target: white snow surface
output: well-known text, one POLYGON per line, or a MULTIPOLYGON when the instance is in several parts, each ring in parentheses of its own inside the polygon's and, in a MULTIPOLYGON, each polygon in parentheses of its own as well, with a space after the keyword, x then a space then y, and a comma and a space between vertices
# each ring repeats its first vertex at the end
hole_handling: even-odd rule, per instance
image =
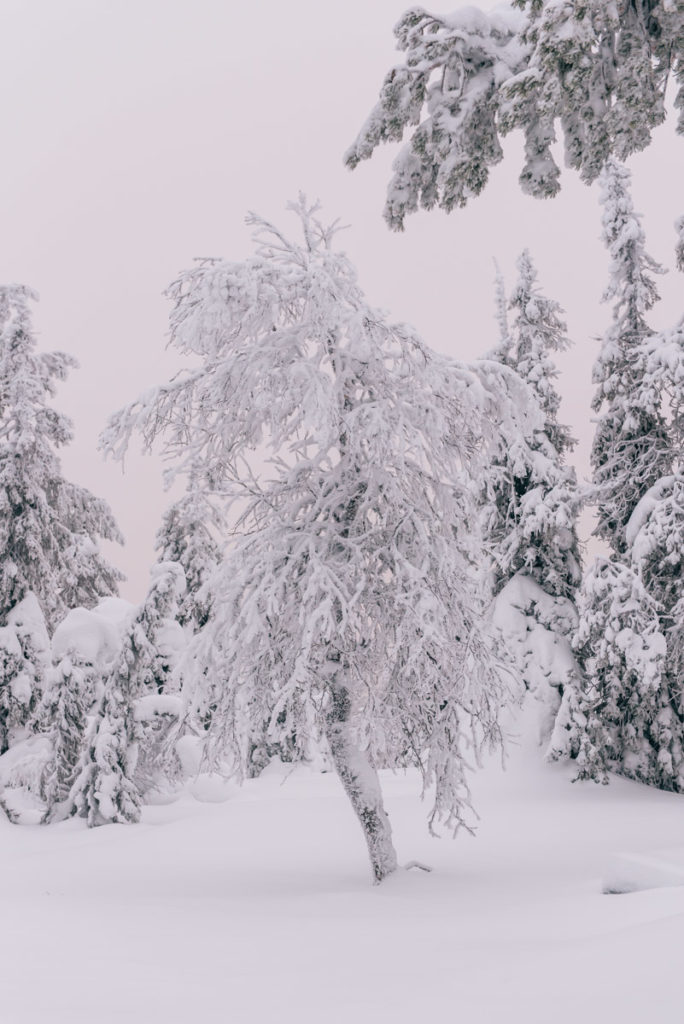
POLYGON ((684 847, 678 847, 673 849, 659 850, 643 854, 617 854, 610 862, 604 876, 603 890, 608 893, 621 894, 663 887, 684 887, 684 847))
POLYGON ((12 826, 0 814, 2 1019, 10 1024, 190 1024, 268 1024, 385 1024, 459 1020, 467 1024, 569 1024, 601 1022, 677 1024, 681 1021, 681 949, 684 918, 684 885, 608 896, 601 889, 618 853, 648 860, 655 852, 684 846, 684 798, 617 779, 608 786, 570 783, 573 767, 542 764, 537 746, 522 740, 512 751, 506 773, 493 760, 474 778, 474 801, 482 819, 477 837, 430 839, 416 775, 381 773, 400 861, 419 860, 432 866, 433 872, 400 872, 378 887, 372 887, 361 833, 335 774, 282 767, 235 790, 184 796, 174 804, 146 807, 141 825, 86 829, 78 819, 51 826, 12 826))

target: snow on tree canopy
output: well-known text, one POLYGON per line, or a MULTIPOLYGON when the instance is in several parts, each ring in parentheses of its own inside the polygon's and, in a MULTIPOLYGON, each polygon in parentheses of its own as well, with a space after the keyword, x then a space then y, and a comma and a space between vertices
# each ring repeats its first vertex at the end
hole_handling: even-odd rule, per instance
POLYGON ((55 630, 52 646, 53 656, 56 662, 69 655, 76 655, 79 661, 94 665, 110 662, 116 657, 120 646, 120 635, 114 624, 94 610, 77 608, 71 610, 55 630))
POLYGON ((525 162, 519 179, 523 190, 537 196, 553 196, 559 191, 559 170, 551 152, 559 122, 564 137, 566 162, 588 182, 594 181, 611 153, 621 159, 649 144, 652 130, 665 119, 664 96, 670 76, 677 80, 678 133, 684 133, 684 5, 674 0, 638 0, 620 5, 612 0, 520 0, 487 13, 469 7, 449 15, 433 15, 416 6, 405 12, 394 29, 398 48, 406 53, 405 64, 393 67, 385 77, 379 100, 344 159, 351 169, 370 156, 381 142, 402 140, 407 129, 414 132, 395 160, 384 215, 390 227, 402 230, 406 214, 437 205, 449 212, 483 190, 491 167, 503 158, 500 137, 519 127, 525 135, 525 162))
POLYGON ((71 440, 71 422, 46 403, 54 395, 56 381, 63 380, 75 361, 64 353, 38 353, 32 331, 28 302, 38 297, 31 290, 21 285, 0 286, 0 546, 4 552, 0 567, 0 622, 6 622, 9 611, 30 592, 36 596, 50 630, 71 606, 95 604, 99 597, 115 592, 121 575, 104 561, 97 548, 97 538, 122 541, 108 506, 88 491, 64 480, 55 450, 71 440))
POLYGON ((175 457, 177 472, 192 471, 198 488, 225 493, 237 519, 235 537, 210 585, 213 615, 194 643, 198 703, 207 685, 217 706, 210 721, 214 750, 231 759, 238 777, 248 769, 249 741, 267 722, 271 740, 292 739, 294 757, 305 754, 312 729, 326 734, 337 771, 362 824, 376 882, 397 867, 374 764, 419 764, 427 786, 434 785, 431 819, 455 828, 464 823, 469 801, 466 770, 484 740, 499 741, 498 712, 508 693, 480 629, 485 607, 477 570, 482 560, 472 475, 480 471, 500 420, 516 412, 476 371, 432 353, 409 326, 393 324, 367 304, 347 256, 332 247, 336 225, 324 226, 302 197, 292 205, 304 237, 296 242, 254 214, 255 254, 241 263, 205 259, 171 285, 171 344, 202 357, 202 366, 145 396, 113 417, 104 443, 108 450, 123 453, 133 430, 140 430, 147 446, 162 434, 165 453, 175 457))

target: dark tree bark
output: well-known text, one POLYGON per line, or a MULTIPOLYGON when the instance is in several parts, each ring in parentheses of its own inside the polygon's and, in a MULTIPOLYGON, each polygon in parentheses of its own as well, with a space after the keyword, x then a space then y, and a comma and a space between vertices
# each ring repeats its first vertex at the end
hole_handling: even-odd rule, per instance
POLYGON ((331 686, 331 705, 327 716, 326 733, 336 771, 349 798, 361 825, 368 848, 374 883, 378 884, 397 869, 397 859, 392 839, 390 822, 383 805, 382 794, 377 772, 368 759, 353 740, 350 727, 351 703, 348 688, 334 680, 331 686))

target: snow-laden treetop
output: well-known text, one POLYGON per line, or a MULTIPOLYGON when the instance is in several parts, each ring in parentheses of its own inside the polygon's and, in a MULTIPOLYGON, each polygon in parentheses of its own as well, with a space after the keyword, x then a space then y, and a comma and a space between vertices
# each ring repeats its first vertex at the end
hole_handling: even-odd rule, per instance
POLYGON ((255 254, 240 263, 205 258, 179 276, 167 292, 174 305, 170 319, 170 343, 181 351, 201 358, 200 366, 147 393, 113 417, 101 443, 107 452, 122 455, 134 430, 141 432, 146 445, 163 434, 165 454, 175 463, 171 472, 192 475, 196 487, 226 495, 255 493, 256 479, 245 474, 247 453, 258 452, 266 459, 278 454, 270 469, 286 476, 294 464, 330 468, 338 463, 343 451, 364 461, 372 449, 381 470, 384 447, 392 446, 397 456, 440 481, 448 467, 425 437, 441 436, 444 451, 457 452, 461 459, 472 459, 500 416, 497 401, 476 373, 428 349, 411 327, 388 323, 383 313, 368 306, 349 258, 332 247, 338 224, 322 225, 317 209, 302 198, 288 207, 300 217, 303 241, 289 240, 279 229, 254 214, 247 219, 254 227, 255 254), (465 413, 456 426, 451 418, 456 404, 465 413))
POLYGON ((121 455, 135 429, 149 446, 159 436, 175 468, 216 499, 238 505, 234 540, 209 585, 212 614, 195 645, 197 687, 211 692, 197 698, 198 707, 212 706, 212 735, 241 772, 247 761, 246 739, 266 730, 270 741, 287 738, 304 757, 311 734, 324 731, 340 757, 341 730, 359 744, 355 764, 367 748, 376 763, 417 763, 436 788, 433 815, 454 828, 463 821, 468 798, 465 776, 467 751, 499 735, 497 716, 509 688, 490 656, 484 621, 485 591, 476 484, 501 429, 513 438, 519 413, 509 393, 525 387, 510 369, 490 361, 473 369, 434 353, 409 326, 393 323, 367 303, 349 259, 333 245, 338 225, 325 226, 303 196, 292 205, 302 236, 294 239, 253 214, 254 253, 241 263, 205 259, 171 285, 171 344, 200 359, 200 365, 149 393, 113 417, 103 444, 121 455))
POLYGON ((0 550, 0 622, 5 622, 10 611, 30 593, 36 597, 51 630, 68 609, 77 605, 93 606, 101 597, 115 593, 122 574, 107 564, 98 548, 99 538, 117 541, 122 540, 107 503, 63 478, 57 450, 72 439, 72 424, 68 417, 48 404, 56 391, 56 382, 63 380, 77 361, 63 352, 39 352, 32 329, 29 303, 38 298, 28 287, 16 284, 0 286, 0 550))

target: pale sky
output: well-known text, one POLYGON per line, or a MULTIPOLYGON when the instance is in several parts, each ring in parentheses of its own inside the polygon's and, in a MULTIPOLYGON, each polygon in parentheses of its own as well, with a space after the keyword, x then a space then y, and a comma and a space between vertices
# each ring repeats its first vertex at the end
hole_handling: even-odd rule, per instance
MULTIPOLYGON (((350 173, 341 158, 373 105, 386 70, 400 59, 391 29, 407 5, 405 0, 350 0, 334 6, 312 0, 250 0, 3 0, 0 72, 2 116, 0 281, 27 283, 41 294, 34 318, 41 348, 67 350, 82 364, 61 389, 58 405, 75 420, 76 440, 62 455, 65 474, 109 501, 128 544, 107 554, 129 577, 122 594, 141 600, 154 557, 153 538, 169 496, 162 493, 160 461, 133 453, 125 466, 103 461, 95 446, 108 415, 150 385, 164 381, 181 364, 165 349, 168 303, 161 292, 197 255, 242 260, 251 252, 243 216, 252 209, 287 226, 286 202, 301 190, 322 202, 324 215, 351 225, 339 239, 355 263, 369 302, 414 325, 432 347, 467 360, 485 352, 495 338, 492 295, 493 257, 497 257, 511 286, 517 253, 530 247, 545 291, 564 306, 574 347, 562 360, 563 415, 581 441, 575 464, 585 475, 591 431, 591 367, 609 312, 598 304, 608 274, 595 193, 566 171, 560 198, 542 202, 522 196, 516 182, 521 163, 515 138, 485 193, 460 212, 412 215, 403 235, 388 232, 381 215, 394 145, 350 173)), ((684 211, 684 140, 676 137, 672 120, 656 132, 652 148, 632 160, 635 203, 644 216, 650 252, 673 269, 674 220, 684 211)), ((663 299, 650 318, 656 328, 676 322, 684 311, 682 280, 674 269, 659 283, 663 299)))

